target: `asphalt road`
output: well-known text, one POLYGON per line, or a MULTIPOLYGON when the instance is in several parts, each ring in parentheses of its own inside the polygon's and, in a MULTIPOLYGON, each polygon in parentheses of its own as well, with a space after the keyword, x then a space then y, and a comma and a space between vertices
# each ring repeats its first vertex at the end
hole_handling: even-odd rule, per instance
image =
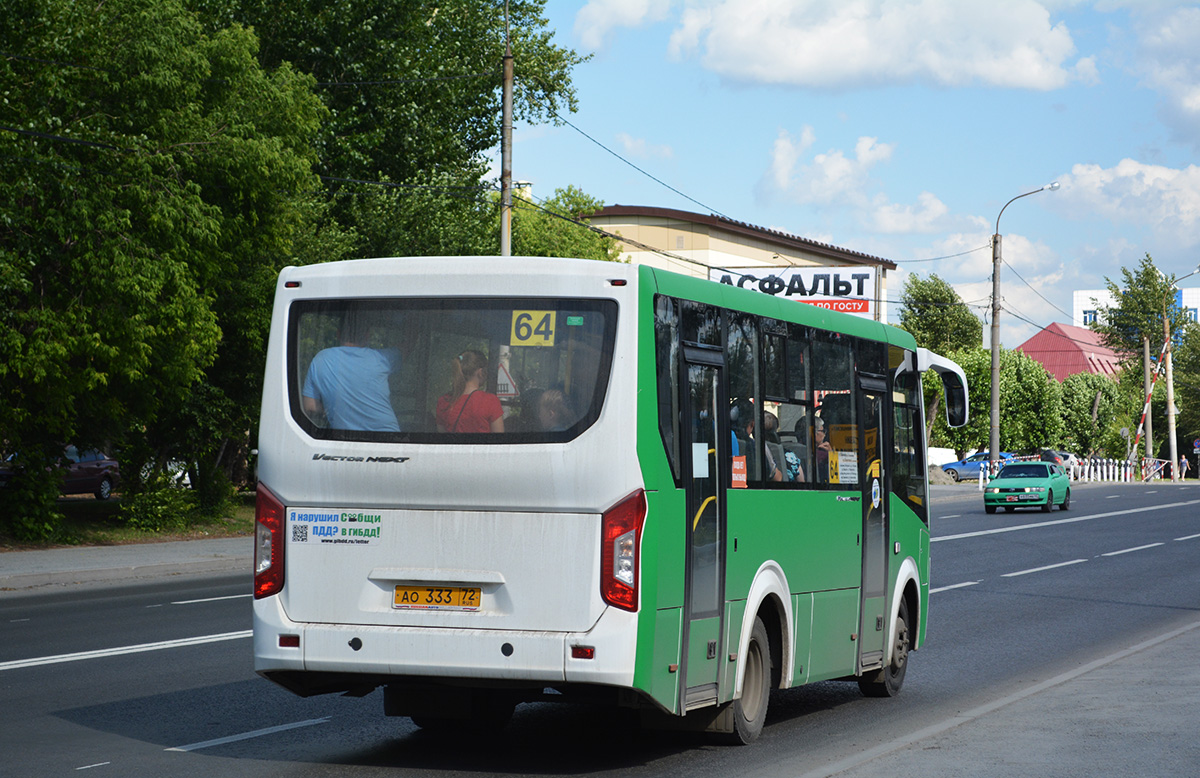
POLYGON ((1200 679, 1194 658, 1200 637, 1200 486, 1087 485, 1075 489, 1070 512, 984 515, 979 493, 966 485, 938 490, 933 506, 933 571, 929 641, 912 659, 903 694, 893 700, 867 700, 853 684, 825 683, 774 694, 764 736, 749 748, 722 747, 693 735, 639 732, 628 718, 613 710, 543 704, 522 706, 502 736, 482 741, 467 733, 433 736, 403 719, 383 718, 381 695, 300 699, 255 676, 251 668, 249 583, 247 574, 151 579, 127 586, 71 586, 0 596, 0 774, 11 775, 331 776, 630 775, 853 775, 1196 775, 1200 764, 1200 679))

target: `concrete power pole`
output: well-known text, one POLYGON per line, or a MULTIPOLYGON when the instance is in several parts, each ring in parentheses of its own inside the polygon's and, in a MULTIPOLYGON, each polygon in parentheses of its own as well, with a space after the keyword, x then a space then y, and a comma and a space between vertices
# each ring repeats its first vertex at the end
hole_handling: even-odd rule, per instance
POLYGON ((511 256, 512 204, 512 122, 513 58, 509 37, 508 6, 506 1, 505 8, 505 52, 503 60, 502 112, 501 179, 501 227, 500 256, 511 256))

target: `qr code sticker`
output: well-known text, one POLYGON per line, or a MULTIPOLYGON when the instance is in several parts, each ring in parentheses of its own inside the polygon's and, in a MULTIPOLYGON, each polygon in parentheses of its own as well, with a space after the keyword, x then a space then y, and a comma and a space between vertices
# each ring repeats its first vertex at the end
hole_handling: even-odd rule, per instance
POLYGON ((294 542, 303 543, 308 541, 308 524, 292 524, 292 541, 294 542))

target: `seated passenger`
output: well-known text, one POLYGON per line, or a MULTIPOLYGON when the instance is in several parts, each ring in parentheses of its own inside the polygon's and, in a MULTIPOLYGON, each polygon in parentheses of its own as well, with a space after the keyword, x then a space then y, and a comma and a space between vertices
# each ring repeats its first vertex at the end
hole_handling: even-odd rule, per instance
POLYGON ((542 393, 538 401, 538 417, 542 430, 555 432, 567 430, 577 419, 576 415, 571 408, 565 395, 560 389, 548 389, 542 393))

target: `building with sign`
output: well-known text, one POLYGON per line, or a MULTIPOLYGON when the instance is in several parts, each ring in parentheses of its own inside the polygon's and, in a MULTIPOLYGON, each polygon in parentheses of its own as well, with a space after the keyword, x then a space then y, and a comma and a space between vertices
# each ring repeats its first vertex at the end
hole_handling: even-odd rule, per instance
POLYGON ((635 264, 645 264, 687 275, 711 279, 886 322, 887 271, 896 269, 896 264, 885 259, 718 216, 657 207, 613 205, 587 217, 593 226, 621 237, 620 254, 635 264))

